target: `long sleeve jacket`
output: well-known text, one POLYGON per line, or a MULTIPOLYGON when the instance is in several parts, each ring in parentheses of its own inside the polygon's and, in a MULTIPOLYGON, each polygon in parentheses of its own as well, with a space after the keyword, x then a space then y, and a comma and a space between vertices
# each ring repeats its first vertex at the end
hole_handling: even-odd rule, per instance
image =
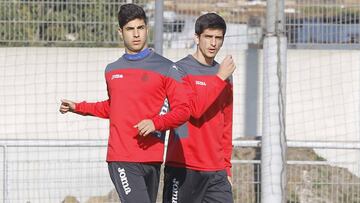
POLYGON ((144 57, 130 59, 123 56, 116 61, 108 65, 105 70, 105 76, 107 85, 107 89, 109 98, 105 101, 92 103, 85 102, 77 103, 75 111, 80 114, 86 115, 90 115, 109 119, 109 136, 107 154, 107 161, 144 162, 162 162, 163 154, 163 141, 156 136, 140 137, 134 125, 144 119, 152 119, 156 129, 160 131, 176 127, 188 120, 190 113, 189 106, 183 84, 180 83, 181 75, 178 70, 171 61, 159 55, 152 51, 144 57), (165 114, 161 113, 164 109, 164 100, 168 100, 171 110, 165 114))
POLYGON ((232 120, 233 100, 232 77, 228 80, 224 81, 217 77, 217 73, 219 68, 219 64, 214 62, 213 66, 207 66, 198 62, 193 56, 189 55, 175 64, 184 71, 183 76, 183 81, 186 85, 190 93, 191 115, 189 121, 175 130, 170 137, 167 154, 166 164, 171 166, 180 167, 184 167, 195 170, 206 171, 226 170, 230 177, 232 145, 232 120))

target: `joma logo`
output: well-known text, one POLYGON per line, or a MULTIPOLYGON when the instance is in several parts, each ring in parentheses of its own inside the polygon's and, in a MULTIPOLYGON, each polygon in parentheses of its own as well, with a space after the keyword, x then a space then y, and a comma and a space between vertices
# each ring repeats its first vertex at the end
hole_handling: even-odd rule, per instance
POLYGON ((112 74, 111 80, 116 79, 122 78, 125 77, 121 74, 114 74, 113 76, 112 74))
POLYGON ((196 86, 197 85, 206 86, 206 83, 202 81, 195 81, 196 86))
POLYGON ((125 169, 121 168, 118 168, 119 175, 121 180, 122 185, 126 195, 127 195, 131 192, 131 188, 130 188, 128 180, 126 176, 125 169))

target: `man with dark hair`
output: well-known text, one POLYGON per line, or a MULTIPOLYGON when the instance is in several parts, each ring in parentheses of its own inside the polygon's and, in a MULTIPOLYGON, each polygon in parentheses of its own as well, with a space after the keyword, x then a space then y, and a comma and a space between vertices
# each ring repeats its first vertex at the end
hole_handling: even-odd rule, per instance
POLYGON ((184 71, 183 80, 187 87, 192 92, 190 95, 191 116, 188 122, 176 129, 169 138, 165 170, 163 199, 164 203, 229 203, 233 202, 231 180, 231 162, 230 164, 232 149, 232 118, 233 98, 232 81, 231 74, 236 68, 231 56, 226 56, 222 63, 218 64, 214 59, 223 43, 226 27, 225 21, 218 15, 214 13, 209 13, 199 17, 195 24, 195 41, 197 45, 197 49, 195 53, 184 58, 177 62, 176 66, 184 71))
POLYGON ((116 61, 106 66, 105 75, 109 99, 101 102, 90 103, 84 102, 77 103, 63 99, 60 108, 61 113, 73 112, 83 115, 90 115, 110 119, 110 132, 107 153, 107 158, 109 173, 122 203, 155 203, 158 189, 160 169, 163 157, 163 142, 154 131, 161 131, 179 126, 189 118, 190 110, 184 86, 181 82, 181 74, 171 61, 157 54, 147 47, 147 37, 148 31, 146 15, 142 8, 133 4, 126 4, 121 6, 118 14, 119 26, 118 31, 124 42, 126 53, 116 61), (168 104, 166 98, 171 106, 171 110, 166 115, 168 104))

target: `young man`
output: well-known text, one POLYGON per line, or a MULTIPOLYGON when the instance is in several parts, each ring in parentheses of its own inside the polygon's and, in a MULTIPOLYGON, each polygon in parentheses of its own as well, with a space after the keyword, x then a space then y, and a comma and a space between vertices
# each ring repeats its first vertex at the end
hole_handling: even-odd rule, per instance
POLYGON ((89 115, 110 119, 110 131, 107 154, 107 159, 110 176, 120 197, 121 203, 155 203, 158 189, 160 169, 163 156, 163 142, 152 132, 156 130, 161 131, 179 126, 189 118, 190 110, 184 87, 181 83, 181 76, 178 68, 174 67, 172 62, 159 55, 147 48, 147 36, 148 32, 146 15, 142 8, 133 4, 126 4, 121 6, 118 14, 119 26, 119 33, 124 42, 126 53, 116 61, 108 65, 105 70, 105 75, 109 99, 105 101, 93 103, 84 102, 78 103, 63 99, 60 108, 60 113, 73 112, 83 115, 89 115), (166 114, 162 114, 165 97, 171 105, 171 111, 166 114), (149 134, 154 136, 145 136, 149 134))
POLYGON ((213 13, 209 13, 199 17, 195 24, 195 41, 197 45, 197 50, 193 55, 189 55, 176 63, 177 67, 185 71, 183 80, 187 86, 193 92, 190 96, 191 106, 191 116, 189 121, 177 129, 169 139, 165 170, 163 199, 165 203, 216 203, 233 203, 231 184, 230 180, 231 174, 230 170, 231 166, 232 140, 232 117, 233 101, 232 78, 225 79, 232 74, 221 74, 222 70, 226 70, 231 73, 236 69, 231 56, 227 56, 220 65, 214 59, 223 43, 226 27, 225 21, 219 16, 213 13))

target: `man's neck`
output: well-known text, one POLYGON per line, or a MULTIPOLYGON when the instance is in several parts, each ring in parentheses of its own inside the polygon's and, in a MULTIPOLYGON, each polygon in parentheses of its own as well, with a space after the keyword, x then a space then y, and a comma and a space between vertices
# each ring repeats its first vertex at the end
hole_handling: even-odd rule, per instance
POLYGON ((200 51, 196 51, 192 56, 199 62, 205 65, 207 65, 212 66, 214 61, 214 58, 209 58, 204 56, 200 51))
POLYGON ((138 50, 134 51, 129 49, 125 47, 125 53, 128 54, 132 54, 130 55, 135 54, 137 54, 148 48, 148 46, 146 45, 140 50, 138 50))
POLYGON ((143 49, 142 51, 134 53, 136 52, 133 52, 133 54, 126 52, 124 55, 125 58, 129 60, 138 60, 146 58, 151 52, 151 50, 147 48, 143 49))

